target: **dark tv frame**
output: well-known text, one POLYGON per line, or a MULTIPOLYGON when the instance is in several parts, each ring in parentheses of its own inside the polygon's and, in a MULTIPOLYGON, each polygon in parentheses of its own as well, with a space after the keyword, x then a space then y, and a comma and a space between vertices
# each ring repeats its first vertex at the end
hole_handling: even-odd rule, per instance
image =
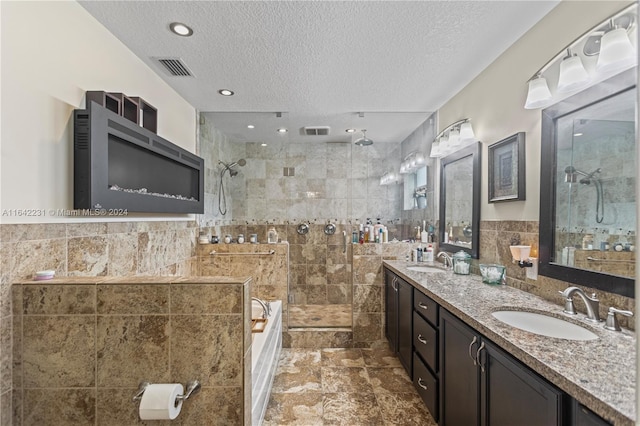
POLYGON ((115 209, 141 213, 204 213, 204 175, 205 171, 203 159, 124 118, 94 102, 88 102, 87 109, 74 111, 74 209, 115 209), (108 174, 108 148, 110 135, 150 152, 150 156, 160 156, 198 172, 195 181, 190 184, 198 186, 192 190, 198 194, 197 200, 178 199, 109 189, 108 174))

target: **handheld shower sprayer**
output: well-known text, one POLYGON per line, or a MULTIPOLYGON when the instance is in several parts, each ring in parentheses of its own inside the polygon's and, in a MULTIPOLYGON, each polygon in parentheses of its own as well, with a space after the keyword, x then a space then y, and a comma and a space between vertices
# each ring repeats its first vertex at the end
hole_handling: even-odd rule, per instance
POLYGON ((583 185, 589 185, 594 182, 596 189, 596 223, 602 223, 604 216, 604 196, 601 179, 595 175, 602 173, 600 167, 589 173, 579 170, 572 166, 567 166, 564 171, 565 173, 565 182, 570 183, 576 183, 578 174, 584 177, 578 181, 583 185))
POLYGON ((240 159, 231 163, 226 163, 221 161, 217 162, 224 167, 220 173, 219 190, 219 212, 223 215, 225 215, 227 211, 227 207, 226 198, 223 179, 225 172, 229 172, 230 177, 235 177, 239 172, 233 168, 237 166, 242 167, 246 165, 246 159, 240 159))

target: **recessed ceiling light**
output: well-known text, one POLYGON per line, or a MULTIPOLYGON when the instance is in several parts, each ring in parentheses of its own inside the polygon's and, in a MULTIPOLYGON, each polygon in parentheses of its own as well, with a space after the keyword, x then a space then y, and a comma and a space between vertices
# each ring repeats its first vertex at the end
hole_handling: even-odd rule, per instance
POLYGON ((233 96, 234 94, 234 92, 230 90, 226 89, 221 89, 217 92, 221 95, 224 96, 233 96))
POLYGON ((247 125, 247 128, 250 129, 254 129, 255 127, 256 126, 249 124, 251 125, 247 125))
POLYGON ((346 129, 345 132, 349 133, 353 133, 357 130, 356 129, 350 128, 348 129, 346 129))
POLYGON ((584 134, 579 132, 578 133, 574 133, 573 136, 576 137, 581 136, 584 134))
POLYGON ((178 22, 174 22, 170 24, 170 30, 177 35, 187 37, 192 35, 193 34, 193 30, 191 28, 184 24, 178 22))
POLYGON ((285 128, 279 128, 277 131, 280 133, 286 133, 288 130, 285 128))
POLYGON ((268 145, 265 143, 261 143, 262 148, 263 147, 266 147, 268 145))

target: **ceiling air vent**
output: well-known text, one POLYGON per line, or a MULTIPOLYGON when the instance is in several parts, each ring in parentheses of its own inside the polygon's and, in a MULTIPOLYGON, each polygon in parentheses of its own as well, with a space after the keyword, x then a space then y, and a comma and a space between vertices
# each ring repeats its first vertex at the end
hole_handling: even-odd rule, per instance
POLYGON ((191 72, 183 62, 180 58, 155 58, 166 70, 170 75, 175 76, 194 76, 191 72))
POLYGON ((304 127, 304 134, 308 136, 325 136, 329 135, 330 131, 330 127, 328 126, 315 126, 313 127, 304 127))

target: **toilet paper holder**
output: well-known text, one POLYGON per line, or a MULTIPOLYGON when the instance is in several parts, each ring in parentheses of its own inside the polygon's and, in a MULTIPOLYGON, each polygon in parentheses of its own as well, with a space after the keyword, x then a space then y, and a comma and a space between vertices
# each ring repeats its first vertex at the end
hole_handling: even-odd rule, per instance
MULTIPOLYGON (((179 402, 186 400, 196 393, 201 389, 201 384, 198 380, 194 380, 188 382, 186 386, 186 393, 182 395, 177 395, 175 405, 178 406, 179 402)), ((138 390, 133 397, 133 401, 140 401, 146 389, 151 383, 149 382, 141 382, 138 390)))

